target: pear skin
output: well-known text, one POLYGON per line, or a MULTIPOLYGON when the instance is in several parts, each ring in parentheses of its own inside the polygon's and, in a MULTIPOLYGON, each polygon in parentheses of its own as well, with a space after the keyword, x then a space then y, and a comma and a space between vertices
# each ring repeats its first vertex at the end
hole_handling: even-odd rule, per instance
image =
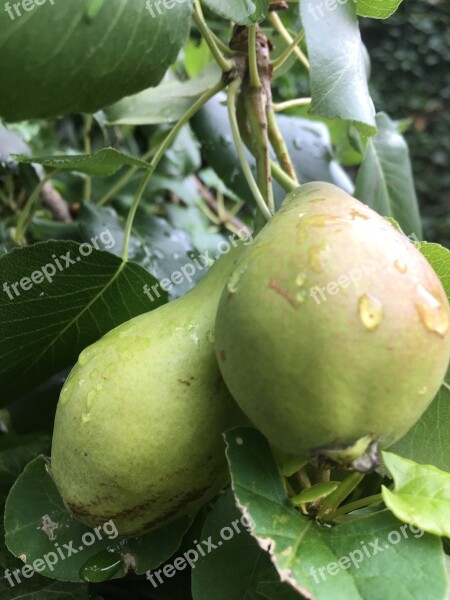
POLYGON ((219 260, 198 286, 181 299, 135 318, 113 330, 82 352, 62 391, 57 410, 52 449, 51 472, 66 505, 73 515, 90 526, 100 525, 112 518, 121 536, 133 536, 160 526, 186 513, 194 513, 205 502, 212 498, 229 481, 222 436, 223 431, 246 421, 225 386, 216 362, 214 348, 214 319, 223 285, 244 247, 240 245, 219 260))
POLYGON ((324 183, 310 183, 289 194, 280 210, 264 228, 237 265, 223 292, 216 321, 216 352, 221 371, 227 386, 240 407, 275 447, 295 456, 315 456, 326 448, 338 450, 356 444, 352 451, 371 442, 386 448, 407 433, 430 404, 441 385, 449 364, 450 352, 450 307, 441 282, 426 259, 402 233, 371 209, 335 186, 324 183))

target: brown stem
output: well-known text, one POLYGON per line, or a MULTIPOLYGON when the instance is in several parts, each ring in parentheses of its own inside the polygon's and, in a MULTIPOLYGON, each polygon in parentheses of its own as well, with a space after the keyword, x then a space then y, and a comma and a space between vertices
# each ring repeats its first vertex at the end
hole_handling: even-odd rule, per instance
POLYGON ((290 7, 289 6, 286 0, 280 0, 282 1, 275 2, 275 1, 270 4, 269 8, 269 12, 281 11, 286 10, 290 7))
MULTIPOLYGON (((211 192, 198 177, 194 175, 193 177, 196 185, 202 197, 215 214, 219 215, 219 209, 217 200, 211 192)), ((229 223, 239 230, 248 235, 253 234, 249 227, 242 222, 238 217, 231 215, 227 211, 224 216, 226 217, 226 222, 229 223)))
POLYGON ((50 182, 47 182, 43 187, 40 194, 43 203, 52 213, 56 221, 68 223, 73 221, 68 204, 57 190, 52 186, 50 182))

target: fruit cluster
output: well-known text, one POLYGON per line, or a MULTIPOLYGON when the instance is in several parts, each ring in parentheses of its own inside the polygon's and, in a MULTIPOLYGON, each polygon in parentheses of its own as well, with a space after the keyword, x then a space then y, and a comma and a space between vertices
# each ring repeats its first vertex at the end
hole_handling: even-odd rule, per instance
POLYGON ((70 512, 89 525, 97 525, 113 519, 121 535, 134 535, 157 527, 185 513, 193 513, 226 484, 228 475, 221 433, 226 429, 249 421, 264 433, 274 448, 315 462, 357 468, 368 463, 360 457, 376 454, 376 446, 387 447, 407 433, 425 411, 442 383, 450 358, 450 307, 440 280, 418 249, 397 229, 368 207, 333 185, 313 182, 288 195, 282 207, 247 249, 240 247, 219 261, 200 285, 183 298, 118 327, 82 353, 63 390, 57 410, 52 453, 52 474, 70 512), (384 265, 366 272, 365 276, 319 305, 312 299, 311 290, 322 290, 362 264, 384 265))

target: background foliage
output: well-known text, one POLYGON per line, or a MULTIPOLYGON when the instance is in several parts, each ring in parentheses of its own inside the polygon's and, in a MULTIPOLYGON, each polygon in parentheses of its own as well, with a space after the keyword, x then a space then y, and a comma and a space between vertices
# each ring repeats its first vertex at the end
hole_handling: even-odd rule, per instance
POLYGON ((404 134, 409 144, 418 194, 424 219, 425 239, 450 246, 450 218, 447 213, 450 200, 450 72, 448 66, 450 62, 450 4, 444 1, 432 2, 428 0, 411 0, 401 5, 396 13, 386 21, 363 19, 361 23, 362 34, 369 51, 372 65, 371 90, 377 109, 385 111, 394 119, 411 119, 411 125, 404 134))

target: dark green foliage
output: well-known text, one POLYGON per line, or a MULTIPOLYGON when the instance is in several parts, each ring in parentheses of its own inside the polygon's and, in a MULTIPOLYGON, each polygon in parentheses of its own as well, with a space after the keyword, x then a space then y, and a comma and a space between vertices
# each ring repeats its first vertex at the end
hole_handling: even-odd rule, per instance
POLYGON ((450 221, 445 215, 445 209, 450 199, 450 173, 448 169, 450 158, 450 73, 448 66, 450 59, 450 5, 444 2, 432 3, 425 0, 411 0, 402 4, 399 9, 388 21, 362 20, 363 39, 368 47, 372 63, 371 88, 377 110, 384 110, 397 119, 411 118, 412 124, 406 134, 410 149, 419 197, 424 216, 425 234, 426 239, 435 240, 450 246, 450 221))

